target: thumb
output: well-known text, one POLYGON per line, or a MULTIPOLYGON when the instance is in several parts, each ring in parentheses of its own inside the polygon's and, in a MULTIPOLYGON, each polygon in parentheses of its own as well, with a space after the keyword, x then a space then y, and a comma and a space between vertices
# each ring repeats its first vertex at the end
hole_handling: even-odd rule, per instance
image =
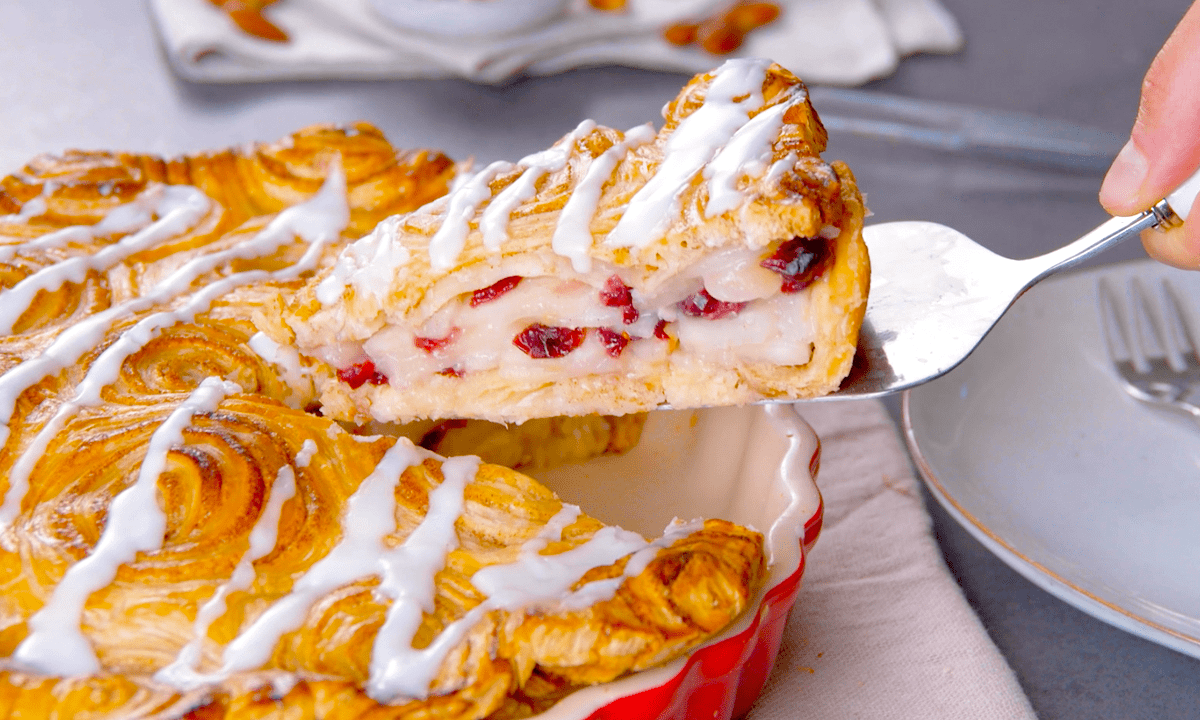
POLYGON ((1145 210, 1176 188, 1200 166, 1200 0, 1189 9, 1152 63, 1143 83, 1140 104, 1130 140, 1117 156, 1104 181, 1100 193, 1100 202, 1109 212, 1119 215, 1129 215, 1145 210))

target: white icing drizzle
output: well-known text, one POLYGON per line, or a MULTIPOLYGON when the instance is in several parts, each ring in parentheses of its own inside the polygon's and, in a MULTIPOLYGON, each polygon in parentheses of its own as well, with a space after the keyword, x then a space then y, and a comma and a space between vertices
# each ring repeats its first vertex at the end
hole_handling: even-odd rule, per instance
MULTIPOLYGON (((419 613, 412 617, 411 609, 405 608, 406 625, 403 629, 403 643, 401 637, 392 638, 392 643, 403 650, 376 672, 377 655, 380 651, 380 638, 377 637, 373 650, 371 676, 367 687, 369 696, 381 702, 392 702, 406 697, 423 698, 428 695, 429 686, 448 653, 454 649, 487 612, 505 605, 488 598, 442 630, 426 648, 418 650, 412 648, 411 643, 421 619, 419 613)), ((540 564, 553 563, 554 556, 539 556, 539 552, 552 541, 560 540, 562 531, 577 520, 582 511, 576 506, 565 504, 535 536, 521 546, 517 562, 490 566, 479 571, 472 577, 472 584, 485 570, 500 583, 536 583, 536 575, 521 571, 540 564)), ((487 593, 479 584, 476 588, 487 593)), ((393 616, 389 608, 389 620, 393 616)))
POLYGON ((703 214, 708 218, 717 217, 739 206, 746 195, 736 187, 744 174, 754 178, 766 172, 773 156, 773 145, 782 127, 784 114, 789 106, 785 104, 779 104, 762 111, 738 130, 730 140, 705 167, 703 175, 708 181, 709 198, 703 214))
POLYGON ((680 123, 666 143, 665 155, 655 174, 630 201, 623 216, 605 240, 606 244, 617 247, 643 247, 661 238, 676 212, 679 193, 714 155, 749 120, 749 112, 763 103, 761 87, 770 61, 758 59, 734 59, 726 62, 717 70, 710 84, 703 104, 680 123))
POLYGON ((702 520, 689 523, 673 522, 660 539, 648 544, 640 535, 611 526, 603 528, 581 545, 553 556, 539 553, 549 542, 560 540, 563 529, 576 521, 581 512, 577 506, 565 505, 538 534, 522 545, 516 562, 485 566, 471 577, 472 584, 489 597, 457 620, 444 628, 428 647, 420 651, 411 649, 411 634, 404 654, 422 663, 404 666, 411 675, 396 674, 393 682, 387 682, 375 675, 373 662, 368 694, 379 702, 393 702, 403 698, 425 698, 429 685, 447 654, 456 647, 485 614, 496 609, 510 610, 545 608, 566 611, 584 608, 612 597, 626 579, 643 571, 659 550, 703 526, 702 520), (611 564, 632 553, 621 576, 607 580, 591 582, 575 591, 570 590, 590 569, 611 564))
POLYGON ((0 222, 14 222, 21 223, 45 213, 48 209, 46 200, 59 188, 58 184, 52 181, 45 182, 39 195, 24 203, 18 213, 0 216, 0 222))
POLYGON ((344 175, 339 165, 334 165, 320 191, 307 201, 281 212, 260 234, 238 246, 190 260, 145 295, 91 316, 62 332, 40 356, 26 361, 0 377, 0 448, 7 441, 16 401, 23 392, 45 378, 69 366, 101 342, 113 324, 184 293, 197 278, 231 260, 270 255, 298 235, 311 245, 297 263, 277 271, 243 271, 207 284, 175 310, 151 313, 125 332, 97 358, 77 388, 75 396, 62 406, 41 430, 9 472, 8 485, 0 511, 0 524, 11 524, 19 512, 30 473, 52 439, 81 407, 100 403, 100 390, 115 381, 124 360, 142 347, 166 327, 188 321, 209 308, 212 302, 240 285, 270 280, 289 280, 315 267, 325 246, 336 239, 349 221, 344 175))
MULTIPOLYGON (((267 662, 280 638, 286 633, 301 627, 311 606, 326 593, 358 579, 382 573, 379 560, 385 552, 383 538, 396 530, 395 509, 395 487, 404 471, 430 455, 402 437, 390 448, 370 475, 366 477, 347 501, 342 524, 344 536, 329 553, 311 566, 295 583, 290 593, 276 602, 226 646, 219 678, 235 672, 256 669, 267 662)), ((446 481, 429 495, 432 512, 434 492, 455 493, 456 479, 465 480, 464 474, 444 471, 446 481)), ((437 516, 427 516, 423 523, 438 521, 437 516)))
POLYGON ((490 183, 502 172, 515 168, 510 162, 499 161, 491 164, 465 182, 450 195, 447 201, 447 208, 442 225, 430 241, 429 248, 431 267, 436 270, 445 270, 453 267, 465 246, 466 239, 470 229, 470 223, 477 213, 479 205, 491 197, 490 183))
POLYGON ((299 351, 289 345, 281 345, 261 331, 251 337, 247 342, 250 349, 267 362, 272 364, 278 370, 286 385, 290 388, 287 402, 289 406, 299 409, 302 397, 301 391, 297 389, 305 385, 310 385, 315 381, 312 371, 304 366, 299 351))
POLYGON ((633 128, 626 132, 623 140, 614 144, 592 162, 574 189, 561 211, 552 238, 552 248, 555 253, 570 259, 574 270, 579 273, 588 273, 591 269, 590 250, 594 241, 590 228, 590 223, 596 212, 603 188, 610 179, 617 166, 626 156, 629 150, 652 141, 656 135, 653 127, 648 124, 633 128))
MULTIPOLYGON (((28 240, 0 247, 0 263, 7 263, 20 253, 55 248, 74 243, 84 243, 109 234, 134 232, 141 229, 152 222, 156 207, 163 199, 163 184, 154 183, 148 185, 132 202, 119 206, 94 225, 71 226, 28 240)), ((45 182, 41 194, 25 203, 17 214, 0 216, 0 222, 12 222, 23 223, 32 218, 44 214, 48 209, 47 200, 60 186, 54 182, 45 182)))
MULTIPOLYGON (((644 571, 660 549, 668 547, 676 541, 703 528, 703 520, 693 520, 689 522, 682 522, 676 519, 665 530, 663 536, 650 543, 642 541, 642 545, 627 562, 621 576, 589 583, 562 597, 558 605, 561 609, 569 611, 582 609, 611 598, 627 578, 633 577, 644 571)), ((622 553, 606 563, 596 563, 599 565, 614 562, 628 553, 622 553)))
POLYGON ((83 609, 89 595, 112 583, 120 566, 133 561, 138 554, 161 549, 166 528, 166 516, 158 504, 158 479, 166 467, 168 451, 184 444, 183 432, 196 413, 212 412, 226 395, 241 391, 238 386, 218 378, 208 378, 175 409, 151 437, 136 481, 115 497, 109 507, 104 530, 90 554, 70 567, 54 589, 48 602, 27 621, 30 633, 17 647, 12 657, 17 666, 46 675, 81 676, 98 673, 101 668, 93 649, 80 627, 83 609))
POLYGON ((444 655, 440 650, 446 645, 440 638, 423 650, 413 649, 412 642, 421 624, 423 612, 434 613, 435 574, 444 568, 447 554, 458 546, 455 524, 463 509, 465 486, 476 474, 480 461, 478 457, 458 457, 445 460, 442 465, 444 480, 438 488, 430 493, 427 515, 400 546, 381 554, 382 576, 378 591, 392 599, 383 623, 373 643, 367 692, 374 699, 385 702, 398 697, 425 697, 444 655))
POLYGON ((785 157, 773 163, 764 176, 764 181, 767 185, 771 185, 777 182, 788 170, 793 168, 798 159, 797 153, 794 151, 788 153, 785 157))
MULTIPOLYGON (((191 690, 208 683, 210 678, 196 669, 201 658, 202 646, 211 625, 225 613, 227 598, 231 593, 248 589, 252 585, 255 575, 253 563, 270 553, 276 546, 280 519, 284 503, 296 494, 295 472, 292 466, 286 465, 279 469, 271 488, 267 503, 250 532, 248 549, 239 560, 230 576, 199 609, 193 625, 194 637, 181 650, 172 663, 161 669, 154 676, 157 681, 185 690, 191 690)), ((312 440, 306 440, 295 460, 295 467, 305 468, 318 447, 312 440)))
POLYGON ((346 287, 353 287, 357 294, 373 299, 380 304, 390 291, 392 278, 396 271, 410 260, 410 253, 404 246, 394 240, 401 222, 400 216, 392 216, 381 221, 369 234, 350 244, 341 251, 331 273, 319 282, 316 289, 316 297, 323 305, 331 305, 339 302, 346 287))
POLYGON ((537 183, 546 175, 560 170, 565 167, 577 142, 595 131, 596 123, 590 119, 583 121, 571 132, 550 148, 527 156, 518 162, 516 166, 528 168, 517 180, 498 194, 483 212, 480 223, 483 244, 489 250, 497 252, 508 238, 508 227, 512 212, 522 203, 535 196, 537 183))
MULTIPOLYGON (((66 282, 81 283, 89 270, 106 270, 116 265, 129 256, 180 235, 194 227, 211 208, 211 200, 197 188, 189 186, 166 186, 155 210, 160 219, 140 230, 91 254, 72 257, 41 269, 0 293, 0 334, 9 334, 17 320, 28 308, 39 291, 53 291, 66 282)), ((124 211, 118 217, 122 223, 133 221, 126 215, 124 211)))
POLYGON ((59 247, 73 243, 85 243, 94 238, 96 234, 91 226, 69 226, 26 242, 0 247, 0 263, 6 263, 12 260, 19 252, 24 251, 49 249, 59 247))
POLYGON ((311 462, 312 459, 318 451, 318 447, 314 441, 310 439, 306 439, 302 445, 301 449, 296 455, 294 464, 298 468, 307 468, 311 462))

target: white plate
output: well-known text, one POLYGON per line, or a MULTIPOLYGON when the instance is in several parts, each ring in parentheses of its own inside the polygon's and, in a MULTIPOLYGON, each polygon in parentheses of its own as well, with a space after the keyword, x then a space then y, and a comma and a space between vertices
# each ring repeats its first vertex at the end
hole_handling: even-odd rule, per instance
POLYGON ((1193 656, 1200 657, 1200 426, 1186 415, 1147 406, 1124 394, 1109 360, 1099 319, 1097 281, 1106 276, 1123 290, 1131 277, 1139 277, 1153 293, 1166 277, 1187 301, 1192 329, 1200 332, 1200 274, 1173 270, 1148 260, 1070 274, 1041 283, 1023 297, 969 359, 946 377, 905 394, 904 423, 910 450, 935 498, 984 545, 1028 579, 1072 605, 1119 628, 1193 656))

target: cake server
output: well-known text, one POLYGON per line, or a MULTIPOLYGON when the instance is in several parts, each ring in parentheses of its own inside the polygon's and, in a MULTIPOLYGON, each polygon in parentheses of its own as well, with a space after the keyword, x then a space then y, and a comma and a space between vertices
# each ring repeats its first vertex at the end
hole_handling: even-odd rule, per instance
POLYGON ((837 392, 813 400, 854 399, 887 395, 933 380, 954 368, 969 355, 1013 303, 1032 285, 1052 274, 1075 265, 1149 228, 1169 228, 1186 220, 1200 188, 1200 170, 1166 198, 1138 216, 1115 217, 1066 246, 1034 258, 1016 261, 993 253, 954 229, 930 222, 891 222, 865 227, 864 235, 872 265, 871 287, 853 368, 837 392))

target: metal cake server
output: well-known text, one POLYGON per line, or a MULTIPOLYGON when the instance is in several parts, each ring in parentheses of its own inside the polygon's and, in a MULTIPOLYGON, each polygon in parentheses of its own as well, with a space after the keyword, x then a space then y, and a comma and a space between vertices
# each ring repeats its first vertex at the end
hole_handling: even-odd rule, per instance
POLYGON ((852 370, 837 392, 813 400, 854 399, 887 395, 927 382, 949 372, 970 354, 1012 304, 1033 284, 1150 228, 1165 228, 1184 222, 1200 189, 1200 171, 1151 209, 1136 216, 1113 218, 1070 244, 1042 256, 1018 261, 995 254, 950 227, 928 222, 895 222, 869 226, 863 230, 872 264, 872 277, 867 309, 852 370))

